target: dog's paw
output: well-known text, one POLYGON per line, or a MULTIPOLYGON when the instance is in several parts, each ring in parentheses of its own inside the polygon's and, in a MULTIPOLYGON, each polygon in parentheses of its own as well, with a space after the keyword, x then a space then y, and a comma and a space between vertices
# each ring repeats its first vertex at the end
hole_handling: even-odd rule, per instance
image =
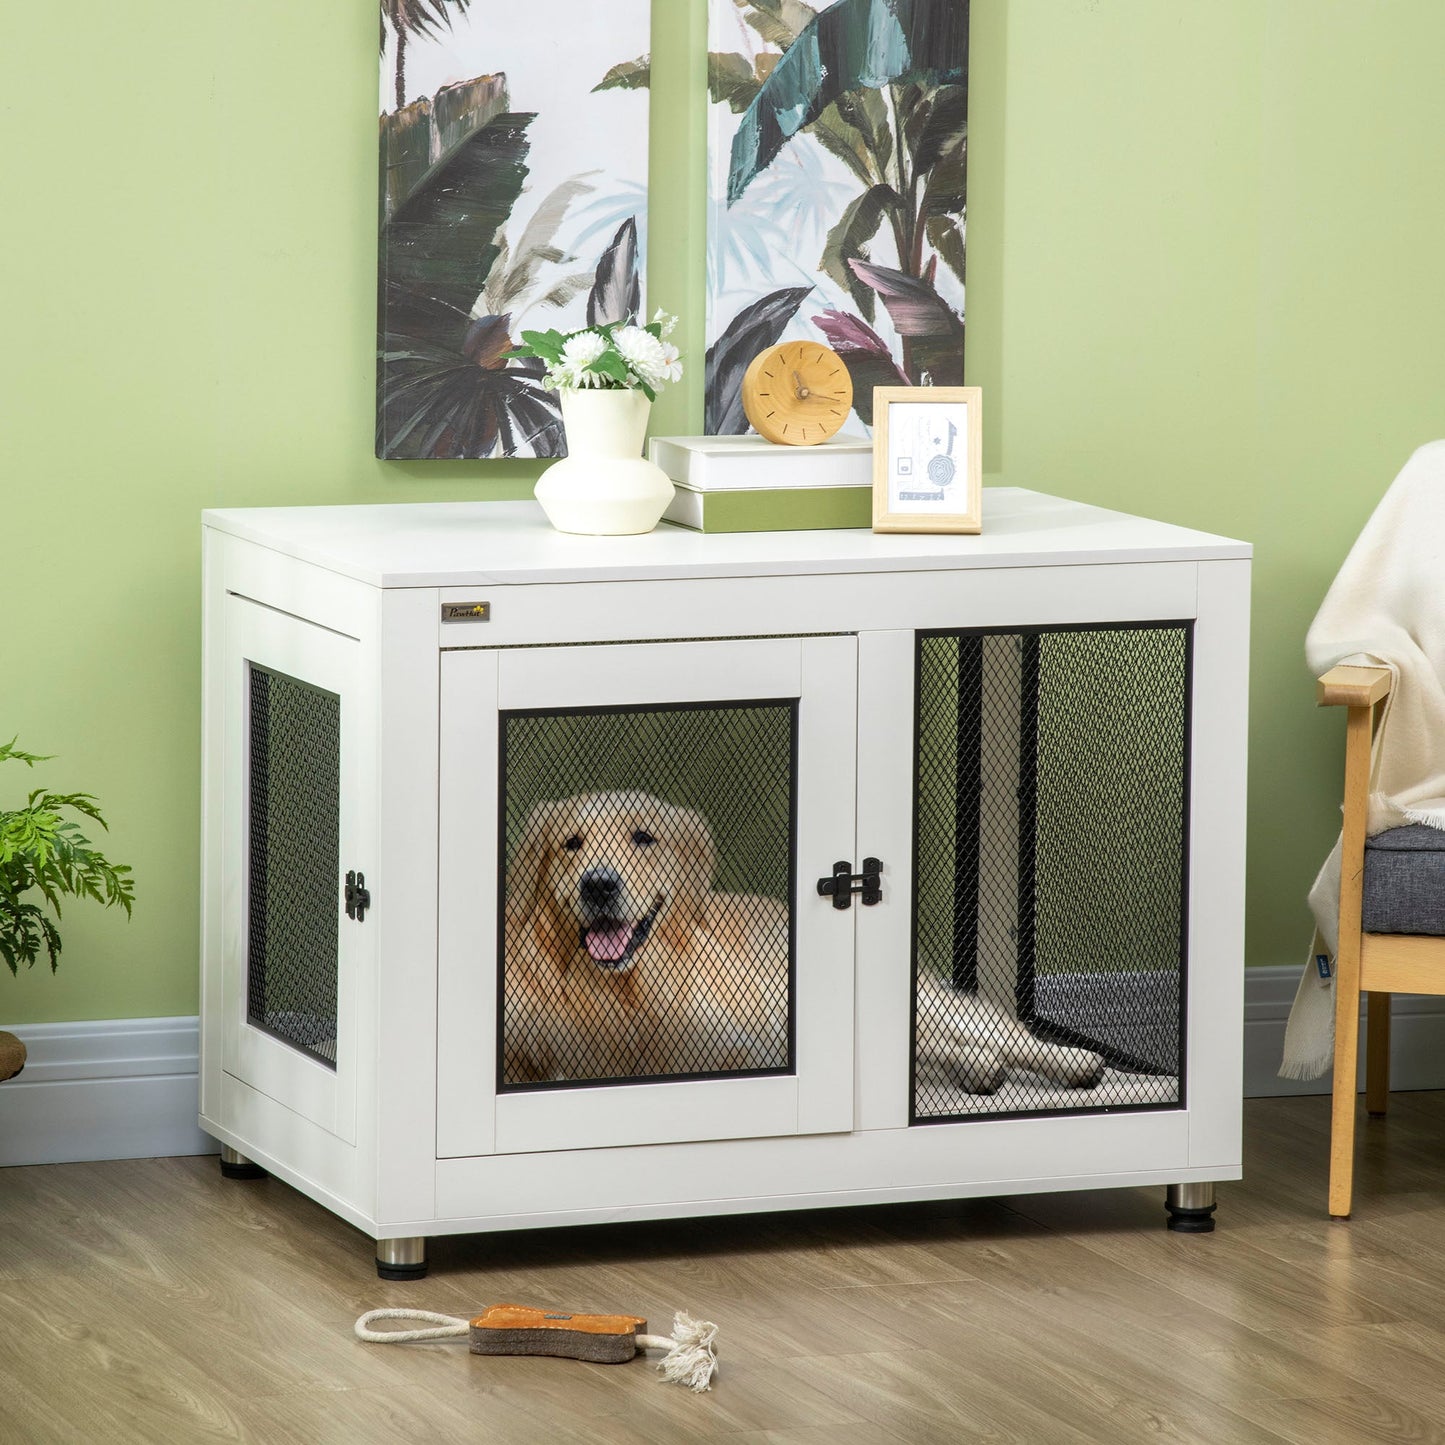
POLYGON ((992 1069, 986 1068, 956 1069, 953 1074, 955 1083, 966 1092, 975 1095, 993 1095, 1002 1085, 1006 1076, 1006 1069, 1000 1065, 992 1069))
POLYGON ((1101 1056, 1094 1054, 1084 1055, 1089 1062, 1075 1073, 1069 1081, 1071 1087, 1083 1090, 1093 1090, 1102 1080, 1106 1070, 1106 1063, 1101 1056))

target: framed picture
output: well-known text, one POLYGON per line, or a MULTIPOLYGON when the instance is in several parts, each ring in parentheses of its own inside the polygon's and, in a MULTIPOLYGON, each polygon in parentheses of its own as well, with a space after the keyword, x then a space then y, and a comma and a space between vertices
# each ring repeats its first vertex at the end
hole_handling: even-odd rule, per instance
POLYGON ((981 389, 977 387, 877 387, 873 393, 874 429, 873 531, 878 532, 923 532, 980 533, 982 518, 982 421, 981 389))
POLYGON ((375 450, 380 459, 558 458, 566 452, 558 395, 544 387, 541 360, 509 356, 525 331, 572 330, 649 314, 645 296, 650 97, 646 87, 652 25, 650 0, 534 0, 506 6, 455 0, 380 0, 380 123, 357 114, 381 147, 375 450))
MULTIPOLYGON (((705 434, 744 434, 748 426, 740 396, 747 365, 759 351, 780 342, 822 342, 843 357, 856 381, 850 432, 871 424, 871 378, 891 384, 963 385, 970 0, 707 0, 709 57, 705 434)), ((651 67, 642 61, 616 69, 637 74, 648 85, 651 67)), ((486 5, 488 17, 509 7, 486 5)))

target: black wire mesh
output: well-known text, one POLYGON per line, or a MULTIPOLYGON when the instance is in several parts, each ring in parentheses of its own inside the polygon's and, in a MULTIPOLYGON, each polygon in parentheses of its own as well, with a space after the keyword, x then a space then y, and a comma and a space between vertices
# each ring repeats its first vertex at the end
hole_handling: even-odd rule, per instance
POLYGON ((336 1044, 340 852, 340 698, 278 672, 248 662, 249 699, 247 1021, 334 1068, 336 1044))
POLYGON ((793 1069, 793 961, 795 701, 505 712, 501 720, 502 950, 498 1087, 503 1090, 789 1072, 793 1069))
POLYGON ((1182 1102, 1189 660, 1189 626, 1172 624, 995 632, 921 633, 918 640, 918 787, 915 843, 916 915, 914 1119, 925 1120, 1174 1106, 1182 1102))

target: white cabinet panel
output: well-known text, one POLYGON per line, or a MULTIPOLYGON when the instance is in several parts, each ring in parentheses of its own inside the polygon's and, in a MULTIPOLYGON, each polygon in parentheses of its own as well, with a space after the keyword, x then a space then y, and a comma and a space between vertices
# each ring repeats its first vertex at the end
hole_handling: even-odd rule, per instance
POLYGON ((373 932, 346 912, 346 873, 365 873, 370 852, 358 805, 374 755, 374 735, 360 701, 358 641, 232 595, 225 606, 222 841, 223 987, 226 1004, 223 1069, 348 1142, 356 1139, 356 985, 373 932))
POLYGON ((851 636, 445 653, 442 676, 438 1155, 445 1157, 851 1129, 853 908, 837 909, 815 887, 854 843, 856 641, 851 636))

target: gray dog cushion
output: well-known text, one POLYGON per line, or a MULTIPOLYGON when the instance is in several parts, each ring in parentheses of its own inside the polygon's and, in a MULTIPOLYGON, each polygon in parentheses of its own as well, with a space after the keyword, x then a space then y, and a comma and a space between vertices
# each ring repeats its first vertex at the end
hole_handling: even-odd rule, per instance
POLYGON ((1363 930, 1368 933, 1445 935, 1445 831, 1424 825, 1409 825, 1388 830, 1366 840, 1363 897, 1363 930))

